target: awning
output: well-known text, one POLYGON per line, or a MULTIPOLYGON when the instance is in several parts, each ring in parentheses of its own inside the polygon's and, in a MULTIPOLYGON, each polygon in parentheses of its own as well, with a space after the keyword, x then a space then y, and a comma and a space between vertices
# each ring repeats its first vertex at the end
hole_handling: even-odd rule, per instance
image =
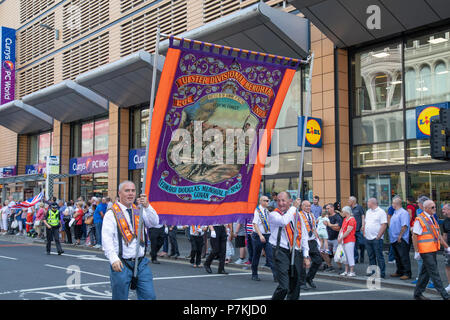
POLYGON ((447 0, 334 0, 292 0, 289 2, 302 12, 313 24, 339 47, 347 47, 385 38, 394 36, 403 32, 418 28, 450 18, 450 6, 447 0), (380 29, 368 28, 367 21, 372 22, 370 18, 375 12, 370 10, 367 14, 368 8, 370 5, 376 5, 380 11, 380 29))
POLYGON ((49 130, 53 128, 53 118, 31 106, 26 104, 19 100, 15 100, 0 106, 0 125, 1 125, 19 134, 27 134, 36 132, 49 130))
POLYGON ((0 184, 18 183, 23 182, 41 181, 45 181, 44 175, 42 174, 29 174, 27 175, 20 175, 2 178, 0 178, 0 184))
POLYGON ((33 106, 43 112, 64 123, 91 117, 108 112, 108 101, 103 97, 71 80, 66 80, 23 97, 22 101, 33 106))
MULTIPOLYGON (((308 20, 292 14, 271 7, 263 3, 258 3, 244 9, 215 20, 202 26, 175 36, 239 48, 289 57, 296 58, 307 58, 309 51, 309 27, 308 20)), ((160 45, 160 53, 166 52, 169 45, 169 40, 163 40, 160 45)))
MULTIPOLYGON (((150 95, 152 82, 153 60, 153 55, 143 50, 137 52, 119 60, 97 68, 78 76, 75 81, 79 84, 90 89, 104 97, 120 107, 126 107, 150 101, 150 95)), ((157 67, 157 84, 164 64, 164 57, 159 56, 157 67)))

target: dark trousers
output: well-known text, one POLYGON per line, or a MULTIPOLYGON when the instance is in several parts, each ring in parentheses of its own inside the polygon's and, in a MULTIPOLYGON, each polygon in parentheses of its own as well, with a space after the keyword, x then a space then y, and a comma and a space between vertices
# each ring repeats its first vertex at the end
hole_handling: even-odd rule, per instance
POLYGON ((376 239, 371 240, 365 239, 365 244, 367 251, 370 265, 377 265, 380 269, 380 276, 384 278, 385 276, 385 262, 383 254, 383 239, 376 240, 376 239))
POLYGON ((323 259, 320 253, 318 245, 316 240, 310 240, 308 241, 309 249, 309 255, 311 259, 311 265, 307 275, 305 268, 302 268, 302 270, 300 276, 300 284, 303 285, 308 281, 309 281, 313 280, 323 261, 323 259))
POLYGON ((62 252, 62 250, 59 238, 59 226, 55 226, 57 227, 53 227, 50 229, 46 229, 47 242, 46 247, 46 251, 49 252, 51 251, 51 243, 52 239, 54 239, 58 253, 61 252, 62 252))
POLYGON ((149 228, 150 241, 151 249, 150 256, 151 254, 151 260, 154 261, 157 259, 157 253, 163 245, 164 241, 163 234, 164 236, 164 226, 163 226, 159 228, 149 228))
POLYGON ((203 234, 202 236, 198 236, 190 235, 191 248, 190 263, 199 266, 201 262, 202 248, 203 250, 204 243, 203 234))
POLYGON ((72 240, 71 227, 70 229, 69 224, 70 220, 65 222, 64 223, 65 227, 65 231, 67 238, 67 242, 68 244, 72 244, 72 240))
POLYGON ((273 294, 272 300, 283 300, 286 298, 289 300, 298 300, 300 293, 300 286, 299 275, 301 274, 303 267, 303 255, 301 251, 295 250, 294 263, 294 273, 291 277, 291 254, 289 250, 281 247, 276 250, 274 246, 272 246, 273 258, 274 262, 273 269, 277 279, 278 285, 273 294))
POLYGON ((251 264, 254 251, 252 239, 252 234, 247 234, 247 244, 248 256, 248 260, 251 264))
POLYGON ((443 286, 440 276, 438 268, 436 256, 437 252, 432 252, 430 253, 421 253, 420 255, 423 261, 423 263, 416 286, 414 292, 415 297, 421 296, 425 290, 430 278, 432 281, 436 290, 444 299, 448 299, 449 295, 443 286))
POLYGON ((258 267, 261 254, 263 247, 266 253, 266 264, 271 268, 273 268, 272 257, 272 247, 269 243, 270 234, 264 234, 264 237, 266 241, 265 243, 262 243, 257 233, 253 233, 252 238, 253 256, 251 260, 252 264, 251 267, 253 276, 257 276, 258 274, 258 267))
POLYGON ((226 247, 227 236, 225 228, 222 224, 219 226, 214 226, 214 230, 216 233, 216 238, 210 238, 210 241, 212 249, 210 254, 207 257, 204 265, 210 267, 211 263, 212 263, 213 259, 218 258, 219 261, 218 272, 220 272, 224 270, 225 263, 226 247))
POLYGON ((176 235, 177 237, 177 230, 175 225, 172 230, 169 230, 168 236, 170 244, 170 254, 171 256, 175 255, 179 255, 179 252, 177 240, 176 235))
POLYGON ((396 273, 400 275, 405 275, 409 277, 411 277, 411 266, 409 252, 409 244, 403 239, 402 238, 400 244, 398 241, 394 243, 392 243, 392 246, 395 258, 397 268, 396 273))
POLYGON ((365 244, 366 240, 363 235, 361 231, 356 231, 355 233, 356 243, 355 241, 354 256, 355 262, 364 262, 365 244), (358 251, 358 247, 360 251, 359 253, 358 251))

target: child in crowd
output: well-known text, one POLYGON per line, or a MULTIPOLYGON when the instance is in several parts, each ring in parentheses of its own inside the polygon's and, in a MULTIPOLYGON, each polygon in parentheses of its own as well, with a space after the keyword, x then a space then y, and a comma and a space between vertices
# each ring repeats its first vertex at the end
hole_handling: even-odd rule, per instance
POLYGON ((324 211, 321 216, 318 219, 317 231, 319 236, 320 246, 321 251, 327 253, 327 254, 331 254, 331 253, 328 249, 328 233, 326 227, 326 223, 330 223, 330 221, 328 217, 328 212, 324 211))

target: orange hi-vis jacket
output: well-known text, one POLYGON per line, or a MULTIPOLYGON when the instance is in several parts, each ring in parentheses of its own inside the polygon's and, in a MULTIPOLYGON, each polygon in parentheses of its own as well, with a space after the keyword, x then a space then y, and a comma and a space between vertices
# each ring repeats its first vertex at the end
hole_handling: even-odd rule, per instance
POLYGON ((420 225, 421 225, 423 230, 422 235, 417 235, 417 241, 418 249, 419 253, 426 253, 435 252, 440 249, 439 232, 439 226, 433 217, 427 218, 426 214, 423 212, 416 217, 416 221, 419 221, 420 225))

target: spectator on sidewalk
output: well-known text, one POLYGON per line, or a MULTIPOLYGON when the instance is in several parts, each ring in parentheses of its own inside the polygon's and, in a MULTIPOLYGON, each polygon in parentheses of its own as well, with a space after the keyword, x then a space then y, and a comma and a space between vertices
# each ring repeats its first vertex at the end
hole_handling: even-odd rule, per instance
POLYGON ((383 255, 383 236, 385 231, 387 227, 387 215, 385 211, 378 206, 378 202, 376 198, 370 198, 367 203, 369 209, 367 211, 365 217, 365 223, 363 229, 367 251, 369 258, 370 265, 377 265, 380 269, 380 276, 385 279, 385 261, 383 255))
POLYGON ((364 255, 366 246, 365 245, 364 231, 365 219, 365 213, 363 207, 357 203, 357 197, 351 196, 348 201, 348 205, 352 208, 352 214, 355 219, 357 223, 355 235, 356 239, 355 246, 355 251, 354 255, 355 259, 355 263, 364 263, 364 255), (359 253, 358 251, 359 248, 359 253))
POLYGON ((341 215, 344 219, 338 238, 338 243, 343 244, 346 261, 345 266, 345 271, 339 275, 343 276, 354 277, 356 276, 354 270, 355 261, 354 258, 354 247, 356 242, 356 238, 355 236, 357 223, 355 218, 352 215, 352 207, 347 206, 342 209, 341 215))
MULTIPOLYGON (((388 259, 388 263, 393 264, 395 263, 395 258, 394 251, 391 243, 389 246, 388 259)), ((387 212, 387 216, 388 226, 389 224, 390 219, 394 213, 395 210, 391 204, 390 208, 389 206, 387 212)), ((393 200, 395 198, 394 196, 393 200)))
POLYGON ((177 259, 180 255, 178 247, 177 236, 177 226, 176 226, 170 225, 172 226, 168 226, 168 236, 170 244, 170 253, 169 257, 174 257, 174 259, 177 259))
MULTIPOLYGON (((407 204, 406 209, 408 212, 410 216, 410 230, 412 230, 414 223, 416 215, 416 212, 418 208, 417 204, 415 202, 414 198, 410 196, 410 197, 407 198, 407 204)), ((409 247, 409 251, 412 245, 412 233, 410 231, 409 247)))
POLYGON ((233 227, 234 227, 235 233, 234 231, 235 239, 235 248, 239 250, 239 259, 234 262, 237 264, 243 264, 245 263, 246 253, 245 237, 246 238, 245 220, 244 223, 235 223, 233 227))
POLYGON ((411 279, 411 266, 409 252, 409 221, 410 215, 402 206, 402 199, 399 197, 394 197, 392 204, 394 211, 393 215, 389 220, 389 238, 394 252, 397 271, 389 276, 394 277, 398 277, 402 280, 406 280, 411 279))
POLYGON ((271 197, 272 195, 272 199, 269 203, 269 207, 271 207, 275 209, 276 208, 278 208, 277 199, 277 194, 276 192, 272 192, 271 197))
POLYGON ((75 218, 75 223, 74 221, 75 226, 74 229, 75 241, 75 245, 80 245, 80 243, 83 231, 82 228, 84 212, 83 206, 84 208, 84 204, 82 201, 78 201, 76 205, 76 209, 73 218, 75 218))
POLYGON ((7 200, 5 200, 4 205, 0 210, 2 219, 2 231, 4 234, 7 233, 8 229, 8 218, 11 212, 9 207, 8 206, 9 201, 7 200))
POLYGON ((102 248, 101 233, 103 221, 103 218, 106 213, 107 209, 107 202, 105 197, 103 197, 101 203, 98 204, 94 212, 93 221, 93 222, 95 229, 95 233, 96 243, 94 247, 97 248, 102 248))
MULTIPOLYGON (((447 242, 447 244, 450 244, 450 203, 446 203, 443 207, 442 211, 444 216, 446 217, 443 223, 443 236, 444 238, 447 242)), ((446 273, 448 284, 446 288, 447 293, 450 293, 450 254, 446 252, 445 258, 446 256, 446 273)))
POLYGON ((266 255, 266 264, 273 270, 272 253, 272 248, 269 242, 271 232, 269 222, 269 212, 267 208, 268 206, 269 200, 267 196, 262 196, 259 201, 259 205, 255 208, 252 224, 253 224, 252 243, 253 250, 252 265, 252 280, 256 281, 260 281, 260 278, 258 276, 258 267, 262 249, 265 249, 266 255))
POLYGON ((328 217, 328 211, 324 211, 320 217, 318 218, 317 229, 318 234, 320 243, 320 252, 324 252, 328 254, 332 254, 329 250, 328 237, 328 233, 326 227, 327 225, 330 221, 328 217))
MULTIPOLYGON (((336 251, 338 244, 337 240, 343 221, 341 215, 336 212, 333 204, 329 203, 325 207, 328 213, 329 222, 325 224, 328 235, 328 239, 329 251, 332 252, 328 254, 324 252, 321 253, 322 257, 326 263, 324 271, 330 272, 334 271, 334 269, 331 262, 334 255, 336 251)), ((339 267, 338 273, 341 273, 342 265, 338 262, 338 269, 339 267)))
POLYGON ((322 212, 322 208, 319 204, 319 196, 315 195, 313 198, 313 204, 311 204, 311 212, 314 216, 315 220, 317 221, 320 216, 321 216, 322 212))
POLYGON ((63 213, 64 217, 63 216, 63 221, 65 228, 66 235, 68 244, 72 244, 72 237, 71 230, 71 226, 69 226, 70 221, 73 217, 74 210, 73 207, 73 202, 74 201, 70 200, 66 208, 63 213))
POLYGON ((420 274, 414 292, 414 299, 419 300, 430 300, 422 295, 423 294, 430 278, 433 280, 434 287, 444 300, 449 300, 449 295, 443 286, 439 273, 436 256, 441 244, 445 247, 445 252, 450 254, 450 248, 440 233, 440 231, 438 223, 434 216, 436 209, 435 203, 431 200, 426 200, 423 205, 423 209, 424 211, 417 215, 413 230, 413 241, 416 260, 419 255, 423 262, 420 274))

